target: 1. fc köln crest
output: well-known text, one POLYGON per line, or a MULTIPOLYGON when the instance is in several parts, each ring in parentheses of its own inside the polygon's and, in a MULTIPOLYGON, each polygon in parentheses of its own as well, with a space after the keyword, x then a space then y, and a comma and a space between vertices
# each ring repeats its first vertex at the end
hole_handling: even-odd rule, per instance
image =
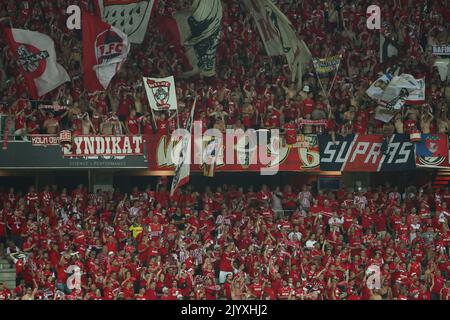
POLYGON ((35 47, 28 45, 20 44, 17 49, 18 60, 21 65, 25 71, 29 73, 33 78, 37 78, 41 76, 45 72, 46 66, 46 59, 49 58, 49 53, 45 50, 41 51, 35 47))
POLYGON ((157 103, 158 108, 165 109, 169 109, 170 105, 168 104, 169 96, 169 92, 171 85, 169 82, 165 81, 156 81, 148 79, 147 82, 148 86, 152 89, 153 95, 157 103))
POLYGON ((125 35, 119 30, 113 27, 109 28, 111 29, 106 30, 98 35, 95 41, 95 46, 96 64, 94 67, 97 77, 102 86, 106 89, 114 76, 118 72, 125 61, 130 48, 125 35))
POLYGON ((177 110, 177 103, 174 76, 165 78, 143 78, 144 84, 148 98, 149 104, 153 110, 157 111, 170 110, 177 110))
POLYGON ((90 93, 99 91, 103 91, 107 89, 111 81, 126 60, 128 54, 130 49, 130 44, 128 40, 127 35, 120 30, 104 22, 99 18, 92 15, 87 12, 83 12, 82 17, 83 52, 84 86, 86 91, 90 93))

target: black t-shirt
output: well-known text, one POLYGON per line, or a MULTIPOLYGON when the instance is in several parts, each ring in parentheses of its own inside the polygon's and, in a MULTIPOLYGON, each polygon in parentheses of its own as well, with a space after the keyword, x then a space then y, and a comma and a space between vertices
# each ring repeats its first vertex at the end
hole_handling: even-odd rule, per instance
POLYGON ((172 219, 176 224, 179 230, 184 230, 185 228, 185 223, 184 225, 185 219, 182 215, 175 213, 172 217, 172 219))

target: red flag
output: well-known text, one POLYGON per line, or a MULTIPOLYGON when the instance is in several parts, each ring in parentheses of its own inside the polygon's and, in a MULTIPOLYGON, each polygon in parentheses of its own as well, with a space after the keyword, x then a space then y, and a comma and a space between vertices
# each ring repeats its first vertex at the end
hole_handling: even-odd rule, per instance
POLYGON ((87 12, 83 12, 82 19, 83 55, 84 87, 89 92, 105 91, 112 79, 122 66, 126 59, 130 49, 130 45, 127 36, 120 30, 104 22, 99 18, 92 15, 87 12))
POLYGON ((186 70, 192 70, 193 68, 186 54, 184 47, 183 48, 180 32, 178 28, 177 21, 173 17, 163 16, 158 16, 156 19, 156 24, 159 28, 160 32, 167 41, 173 46, 178 58, 180 59, 186 70))

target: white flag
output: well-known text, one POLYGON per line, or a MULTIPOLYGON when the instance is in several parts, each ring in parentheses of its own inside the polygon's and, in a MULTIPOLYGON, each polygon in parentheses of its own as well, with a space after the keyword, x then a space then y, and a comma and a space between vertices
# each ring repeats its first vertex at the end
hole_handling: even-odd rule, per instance
POLYGON ((390 122, 394 117, 397 114, 398 110, 391 110, 385 107, 379 106, 376 109, 375 119, 383 122, 386 123, 390 122))
POLYGON ((391 81, 392 79, 392 75, 390 74, 385 74, 379 78, 374 82, 371 85, 367 90, 366 93, 369 97, 375 100, 380 100, 385 90, 391 81))
POLYGON ((425 103, 425 90, 426 86, 425 83, 425 79, 419 79, 417 80, 419 88, 416 89, 411 92, 410 93, 407 99, 406 103, 409 104, 421 104, 425 103))
POLYGON ((398 105, 399 100, 402 100, 404 102, 398 107, 398 111, 408 99, 411 92, 421 89, 421 85, 418 79, 415 79, 412 75, 408 74, 402 74, 399 76, 394 76, 384 91, 380 99, 380 105, 390 105, 392 108, 394 105, 398 105))
POLYGON ((35 99, 37 99, 68 81, 71 80, 65 69, 58 63, 53 40, 47 35, 37 32, 22 29, 6 28, 5 33, 6 39, 8 44, 19 63, 28 87, 30 95, 35 99))
POLYGON ((163 78, 148 78, 144 77, 143 79, 150 107, 156 111, 173 110, 177 110, 177 98, 176 94, 175 81, 173 76, 163 78))
POLYGON ((425 83, 424 79, 415 79, 412 75, 406 74, 402 74, 399 76, 395 76, 389 81, 390 75, 385 75, 377 80, 369 89, 366 93, 371 97, 379 102, 379 106, 377 107, 375 119, 385 122, 391 121, 395 114, 402 109, 405 104, 414 104, 423 103, 425 100, 425 83))

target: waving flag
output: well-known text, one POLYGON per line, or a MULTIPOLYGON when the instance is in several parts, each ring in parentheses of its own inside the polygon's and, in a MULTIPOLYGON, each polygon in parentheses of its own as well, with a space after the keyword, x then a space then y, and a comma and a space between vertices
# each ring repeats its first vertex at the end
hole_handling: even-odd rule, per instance
POLYGON ((160 31, 164 34, 168 41, 175 45, 176 50, 186 67, 192 69, 184 74, 185 77, 193 76, 199 74, 207 77, 214 76, 216 72, 216 52, 220 37, 222 16, 223 16, 222 5, 220 0, 194 0, 191 9, 177 12, 173 17, 158 17, 158 24, 160 31))
POLYGON ((395 114, 402 109, 405 104, 419 104, 425 101, 425 79, 415 79, 411 74, 402 74, 399 76, 392 77, 390 74, 386 74, 375 81, 366 92, 368 96, 378 101, 379 105, 377 108, 375 118, 380 121, 387 122, 391 121, 395 114))
POLYGON ((28 87, 29 93, 32 99, 37 99, 68 81, 70 81, 70 78, 66 71, 61 65, 57 63, 57 59, 53 40, 46 35, 38 32, 12 28, 3 28, 7 43, 16 59, 19 63, 21 71, 28 87))
POLYGON ((181 187, 189 182, 190 177, 191 151, 191 146, 192 126, 194 119, 194 115, 196 106, 197 98, 196 98, 193 105, 186 127, 186 134, 183 136, 181 149, 178 160, 176 164, 175 175, 172 181, 171 190, 171 196, 181 187))
POLYGON ((175 83, 174 76, 163 78, 143 78, 143 80, 147 95, 150 107, 155 111, 172 110, 177 110, 177 101, 175 83))
POLYGON ((337 56, 333 56, 324 58, 313 58, 313 63, 317 73, 322 75, 325 74, 331 73, 336 71, 341 62, 342 55, 335 55, 337 56))
POLYGON ((109 25, 98 18, 84 11, 82 17, 83 54, 84 83, 85 89, 89 92, 105 91, 115 74, 119 71, 126 59, 130 49, 130 45, 126 34, 116 28, 109 25))
POLYGON ((375 100, 380 100, 384 92, 391 81, 393 77, 391 74, 384 74, 374 82, 371 85, 367 90, 366 93, 369 97, 375 100))
POLYGON ((324 58, 313 58, 313 63, 320 86, 325 96, 328 96, 332 89, 341 63, 342 55, 337 55, 324 58), (328 77, 332 77, 329 87, 326 92, 320 78, 321 77, 328 77))
POLYGON ((297 82, 297 87, 301 87, 302 83, 302 77, 305 72, 307 66, 311 59, 311 54, 308 48, 304 42, 299 40, 289 20, 278 8, 271 0, 244 0, 245 5, 252 15, 258 28, 259 33, 263 41, 267 54, 271 56, 285 55, 292 74, 292 81, 297 82))
POLYGON ((410 92, 406 102, 408 104, 421 104, 425 103, 425 87, 426 89, 425 83, 425 79, 418 79, 417 82, 417 88, 410 92))
POLYGON ((112 26, 117 28, 127 34, 128 38, 131 43, 137 43, 139 44, 143 42, 151 15, 155 6, 155 0, 98 0, 96 4, 103 20, 112 26))

